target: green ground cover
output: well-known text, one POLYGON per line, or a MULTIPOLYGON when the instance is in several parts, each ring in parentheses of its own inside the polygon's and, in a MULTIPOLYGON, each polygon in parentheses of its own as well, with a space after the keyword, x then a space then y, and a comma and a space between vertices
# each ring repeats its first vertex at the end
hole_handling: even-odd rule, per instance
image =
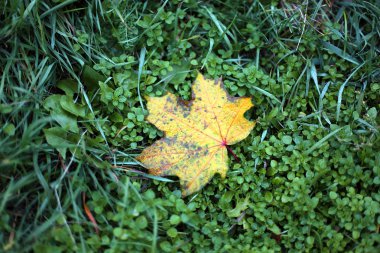
POLYGON ((274 1, 264 0, 184 1, 44 0, 2 0, 0 7, 0 252, 302 252, 378 252, 380 248, 380 141, 379 137, 380 49, 380 1, 274 1), (159 96, 169 91, 184 99, 191 98, 191 85, 198 71, 210 78, 223 77, 228 92, 235 96, 251 96, 255 107, 245 114, 248 119, 258 121, 249 138, 231 147, 240 160, 230 157, 229 172, 224 180, 217 176, 201 191, 183 199, 177 178, 151 177, 134 159, 143 149, 161 137, 162 133, 144 119, 147 114, 145 96, 159 96))

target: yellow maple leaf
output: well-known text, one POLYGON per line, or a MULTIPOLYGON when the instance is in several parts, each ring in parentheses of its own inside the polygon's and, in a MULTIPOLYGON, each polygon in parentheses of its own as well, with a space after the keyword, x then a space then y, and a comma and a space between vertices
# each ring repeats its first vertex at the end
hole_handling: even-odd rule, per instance
POLYGON ((151 174, 163 176, 172 175, 179 176, 183 197, 200 190, 217 172, 224 178, 228 169, 227 145, 232 145, 246 138, 256 123, 244 118, 244 113, 253 106, 250 98, 236 98, 229 96, 224 87, 221 79, 215 80, 206 79, 199 73, 192 86, 193 100, 189 102, 178 99, 170 93, 162 97, 147 97, 147 106, 149 113, 147 120, 165 133, 165 137, 157 141, 151 146, 146 148, 137 158, 148 170, 151 174))

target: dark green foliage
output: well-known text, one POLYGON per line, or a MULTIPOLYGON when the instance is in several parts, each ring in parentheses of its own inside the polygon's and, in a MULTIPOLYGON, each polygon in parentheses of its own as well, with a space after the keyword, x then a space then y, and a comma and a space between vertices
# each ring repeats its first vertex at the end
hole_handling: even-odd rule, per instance
POLYGON ((380 245, 380 160, 379 117, 380 67, 379 1, 311 1, 288 3, 284 1, 152 1, 145 3, 138 1, 92 1, 84 4, 67 1, 11 1, 3 3, 0 54, 2 76, 0 80, 0 233, 1 249, 6 252, 171 252, 378 252, 380 245), (168 90, 185 99, 191 99, 191 84, 199 70, 210 78, 223 77, 224 84, 231 95, 252 97, 255 107, 245 115, 258 123, 247 140, 231 147, 240 160, 230 159, 230 169, 226 178, 215 177, 201 192, 182 200, 176 180, 147 175, 134 159, 140 150, 162 136, 161 132, 144 120, 147 113, 143 96, 161 96, 168 90), (99 235, 84 210, 83 195, 89 208, 97 223, 99 235))

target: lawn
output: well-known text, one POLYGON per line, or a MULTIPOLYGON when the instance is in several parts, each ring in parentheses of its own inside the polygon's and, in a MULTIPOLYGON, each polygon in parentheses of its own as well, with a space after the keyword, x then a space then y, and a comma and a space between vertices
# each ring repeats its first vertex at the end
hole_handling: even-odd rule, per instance
POLYGON ((380 66, 380 1, 316 0, 292 1, 271 0, 221 1, 174 0, 170 1, 72 0, 2 0, 0 7, 0 252, 316 252, 380 252, 380 246, 380 66), (250 97, 254 107, 245 113, 245 118, 257 123, 246 139, 229 147, 229 169, 225 178, 217 175, 200 190, 186 197, 182 197, 179 177, 153 175, 136 159, 143 150, 164 136, 163 132, 148 122, 147 97, 162 97, 169 92, 187 101, 192 98, 191 87, 199 72, 209 79, 222 78, 227 92, 233 97, 250 97))

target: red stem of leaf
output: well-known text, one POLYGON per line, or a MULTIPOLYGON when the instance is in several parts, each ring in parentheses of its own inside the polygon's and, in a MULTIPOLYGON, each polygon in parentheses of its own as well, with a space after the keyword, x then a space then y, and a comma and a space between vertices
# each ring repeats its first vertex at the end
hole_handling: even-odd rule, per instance
POLYGON ((90 220, 94 226, 96 234, 100 235, 99 234, 99 231, 97 223, 89 208, 86 203, 86 196, 84 192, 82 194, 83 205, 85 212, 87 216, 90 220))
POLYGON ((226 146, 227 150, 234 156, 236 162, 239 162, 239 159, 233 151, 229 146, 226 146))

